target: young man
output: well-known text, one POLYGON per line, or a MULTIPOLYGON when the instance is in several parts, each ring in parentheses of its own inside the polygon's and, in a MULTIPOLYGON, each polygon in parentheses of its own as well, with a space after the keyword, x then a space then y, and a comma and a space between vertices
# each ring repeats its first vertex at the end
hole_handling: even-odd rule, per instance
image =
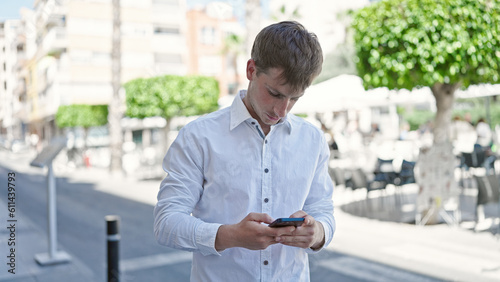
POLYGON ((322 132, 302 119, 288 113, 321 70, 322 60, 322 50, 315 35, 296 22, 282 22, 264 28, 256 37, 252 50, 252 58, 247 62, 246 73, 249 80, 248 91, 241 91, 231 106, 200 118, 183 127, 164 159, 163 168, 168 174, 161 184, 155 211, 155 234, 159 243, 170 247, 194 252, 191 275, 191 281, 309 281, 308 253, 316 253, 331 242, 335 229, 332 198, 333 185, 328 173, 329 148, 322 132), (292 226, 273 228, 268 226, 273 220, 280 217, 305 218, 304 224, 298 228, 292 226))

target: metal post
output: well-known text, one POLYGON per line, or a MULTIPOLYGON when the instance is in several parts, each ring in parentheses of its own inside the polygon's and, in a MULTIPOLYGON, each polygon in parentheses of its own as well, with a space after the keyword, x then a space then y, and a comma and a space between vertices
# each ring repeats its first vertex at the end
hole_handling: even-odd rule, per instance
POLYGON ((107 223, 107 262, 108 268, 107 272, 108 282, 119 282, 119 244, 120 238, 119 229, 119 225, 120 217, 113 215, 107 215, 105 219, 107 223))
POLYGON ((57 252, 57 221, 56 194, 56 190, 55 179, 53 171, 52 162, 47 164, 48 169, 47 180, 47 190, 48 204, 47 208, 48 216, 48 234, 49 248, 48 253, 44 253, 35 255, 35 259, 39 264, 44 265, 50 265, 62 263, 70 261, 70 256, 66 252, 62 251, 57 252))
POLYGON ((48 171, 47 182, 48 190, 47 188, 48 202, 47 210, 48 216, 48 224, 49 246, 49 257, 55 257, 57 250, 57 232, 56 227, 57 229, 56 205, 56 199, 55 182, 52 163, 48 163, 48 171))

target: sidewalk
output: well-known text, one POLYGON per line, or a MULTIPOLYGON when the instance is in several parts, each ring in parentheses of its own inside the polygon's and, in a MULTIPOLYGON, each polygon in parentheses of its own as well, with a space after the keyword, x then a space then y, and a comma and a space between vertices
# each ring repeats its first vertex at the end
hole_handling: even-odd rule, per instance
MULTIPOLYGON (((462 227, 451 227, 445 224, 426 226, 416 226, 411 224, 381 221, 354 216, 344 212, 337 206, 335 212, 337 223, 337 230, 333 241, 328 250, 358 257, 448 281, 500 281, 500 238, 486 232, 474 232, 462 227)), ((14 280, 7 271, 5 262, 0 269, 0 281, 103 281, 100 277, 96 277, 91 269, 73 255, 70 263, 46 267, 38 265, 33 258, 35 254, 47 252, 47 231, 40 230, 29 218, 23 217, 21 210, 18 219, 24 226, 17 231, 17 240, 22 243, 17 251, 17 273, 14 280)), ((160 180, 152 181, 140 181, 135 179, 109 175, 107 170, 95 168, 66 171, 54 168, 56 177, 66 177, 70 183, 93 183, 96 190, 150 205, 155 205, 160 180)), ((5 152, 0 152, 0 165, 17 172, 45 176, 45 170, 29 167, 30 156, 13 155, 5 152)), ((318 262, 319 266, 357 278, 362 282, 370 273, 357 273, 351 259, 347 258, 341 259, 328 259, 318 262)), ((171 260, 189 261, 189 256, 182 252, 175 252, 164 256, 150 257, 148 263, 167 263, 171 260)), ((131 269, 147 261, 142 259, 121 261, 122 270, 131 269)), ((4 227, 0 234, 1 255, 7 253, 7 231, 4 227)), ((334 196, 335 202, 345 203, 345 192, 337 190, 334 196)), ((6 202, 3 197, 0 203, 0 211, 7 211, 6 202)), ((5 176, 7 171, 0 168, 0 173, 5 176)), ((2 212, 1 215, 3 223, 6 212, 2 212)), ((134 279, 122 279, 127 282, 134 279)))
POLYGON ((328 248, 329 249, 415 272, 424 274, 449 281, 500 281, 500 238, 496 238, 493 234, 485 232, 478 233, 459 227, 452 227, 445 224, 418 226, 410 224, 381 221, 353 216, 344 212, 338 212, 339 208, 336 209, 337 229, 333 242, 328 248))

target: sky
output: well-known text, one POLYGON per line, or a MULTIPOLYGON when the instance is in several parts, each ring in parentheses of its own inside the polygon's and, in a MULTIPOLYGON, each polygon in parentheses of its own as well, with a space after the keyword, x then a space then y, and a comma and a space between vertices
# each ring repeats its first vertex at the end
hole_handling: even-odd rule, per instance
POLYGON ((2 21, 8 19, 19 19, 20 17, 20 12, 19 12, 21 7, 24 7, 32 9, 34 1, 35 0, 0 0, 0 21, 2 21))

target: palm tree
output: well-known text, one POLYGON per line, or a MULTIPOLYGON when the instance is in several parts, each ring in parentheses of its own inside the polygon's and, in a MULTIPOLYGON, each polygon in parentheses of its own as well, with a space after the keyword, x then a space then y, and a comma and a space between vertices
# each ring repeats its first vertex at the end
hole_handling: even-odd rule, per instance
POLYGON ((240 75, 239 75, 237 62, 238 56, 244 52, 243 38, 233 33, 229 33, 224 39, 222 51, 222 54, 230 58, 231 64, 234 70, 234 78, 235 84, 234 88, 237 92, 240 86, 240 75))
POLYGON ((250 57, 253 42, 261 27, 261 11, 260 0, 246 0, 245 11, 245 19, 246 33, 247 31, 246 38, 246 52, 248 57, 250 57))
POLYGON ((121 38, 120 27, 121 23, 120 12, 120 0, 113 0, 113 24, 112 47, 112 81, 113 95, 112 100, 109 106, 109 113, 108 118, 110 137, 110 146, 111 152, 110 169, 111 173, 120 172, 122 168, 122 131, 120 123, 121 118, 122 118, 120 98, 121 78, 121 38))

